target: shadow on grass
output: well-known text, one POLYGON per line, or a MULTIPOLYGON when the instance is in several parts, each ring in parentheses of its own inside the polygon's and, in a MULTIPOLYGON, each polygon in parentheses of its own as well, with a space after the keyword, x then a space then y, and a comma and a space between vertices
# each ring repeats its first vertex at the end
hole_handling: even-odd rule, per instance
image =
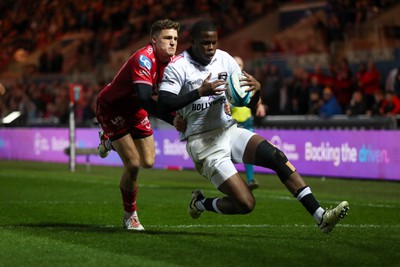
MULTIPOLYGON (((155 230, 135 231, 131 231, 124 229, 121 227, 116 227, 112 225, 101 225, 79 224, 68 223, 46 222, 41 223, 37 223, 21 224, 0 226, 0 228, 7 229, 46 229, 50 231, 60 232, 69 231, 73 232, 90 233, 126 233, 130 234, 151 235, 191 235, 200 236, 198 235, 207 236, 216 236, 216 233, 210 233, 195 231, 169 230, 155 230)), ((226 236, 226 234, 223 235, 226 236)))

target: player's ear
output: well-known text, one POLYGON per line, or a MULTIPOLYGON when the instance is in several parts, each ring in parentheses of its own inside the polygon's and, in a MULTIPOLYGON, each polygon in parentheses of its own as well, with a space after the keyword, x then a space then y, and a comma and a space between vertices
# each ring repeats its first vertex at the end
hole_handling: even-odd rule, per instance
POLYGON ((157 36, 156 35, 152 35, 151 38, 151 43, 154 44, 156 43, 157 36))

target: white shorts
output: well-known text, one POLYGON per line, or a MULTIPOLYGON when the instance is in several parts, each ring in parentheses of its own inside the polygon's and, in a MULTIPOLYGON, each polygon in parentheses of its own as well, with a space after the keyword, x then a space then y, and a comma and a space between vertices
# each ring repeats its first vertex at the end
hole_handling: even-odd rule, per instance
POLYGON ((236 123, 226 128, 220 128, 191 136, 188 138, 186 146, 188 153, 191 157, 195 165, 196 170, 202 175, 212 182, 217 189, 221 184, 232 176, 237 173, 234 163, 243 163, 243 155, 246 147, 249 140, 255 133, 243 128, 238 127, 236 123))

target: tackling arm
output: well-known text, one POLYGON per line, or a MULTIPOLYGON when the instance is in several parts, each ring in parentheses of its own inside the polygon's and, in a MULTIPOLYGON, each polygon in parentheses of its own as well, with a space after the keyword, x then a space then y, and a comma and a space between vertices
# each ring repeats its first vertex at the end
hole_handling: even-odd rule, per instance
POLYGON ((200 98, 200 95, 199 90, 194 90, 182 95, 177 95, 170 92, 164 91, 159 91, 158 102, 160 113, 167 112, 171 112, 176 111, 182 108, 196 100, 200 98))
POLYGON ((134 87, 137 93, 138 97, 139 100, 143 108, 152 115, 160 119, 165 121, 170 124, 173 125, 173 121, 175 116, 171 113, 165 112, 167 113, 158 112, 158 107, 157 103, 152 97, 152 88, 150 85, 144 84, 135 84, 134 87))

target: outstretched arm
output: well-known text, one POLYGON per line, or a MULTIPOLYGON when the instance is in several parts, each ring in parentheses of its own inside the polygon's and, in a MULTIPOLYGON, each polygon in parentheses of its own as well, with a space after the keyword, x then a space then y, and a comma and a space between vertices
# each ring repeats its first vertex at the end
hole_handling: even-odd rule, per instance
POLYGON ((161 113, 166 112, 171 112, 176 111, 182 108, 196 100, 200 98, 200 95, 198 89, 182 95, 177 95, 173 93, 165 91, 160 91, 158 97, 159 112, 161 113))
POLYGON ((158 97, 159 111, 162 112, 171 112, 176 111, 184 107, 198 99, 203 96, 213 95, 217 95, 222 94, 225 89, 217 88, 227 83, 223 80, 219 79, 210 83, 209 80, 211 77, 211 73, 204 81, 202 85, 197 89, 189 92, 185 94, 178 95, 170 92, 161 90, 158 97))
POLYGON ((172 125, 173 125, 174 115, 174 114, 168 112, 162 113, 159 112, 157 103, 152 97, 152 88, 150 85, 144 84, 135 84, 134 87, 137 93, 138 97, 139 100, 142 106, 147 112, 156 117, 172 125))

